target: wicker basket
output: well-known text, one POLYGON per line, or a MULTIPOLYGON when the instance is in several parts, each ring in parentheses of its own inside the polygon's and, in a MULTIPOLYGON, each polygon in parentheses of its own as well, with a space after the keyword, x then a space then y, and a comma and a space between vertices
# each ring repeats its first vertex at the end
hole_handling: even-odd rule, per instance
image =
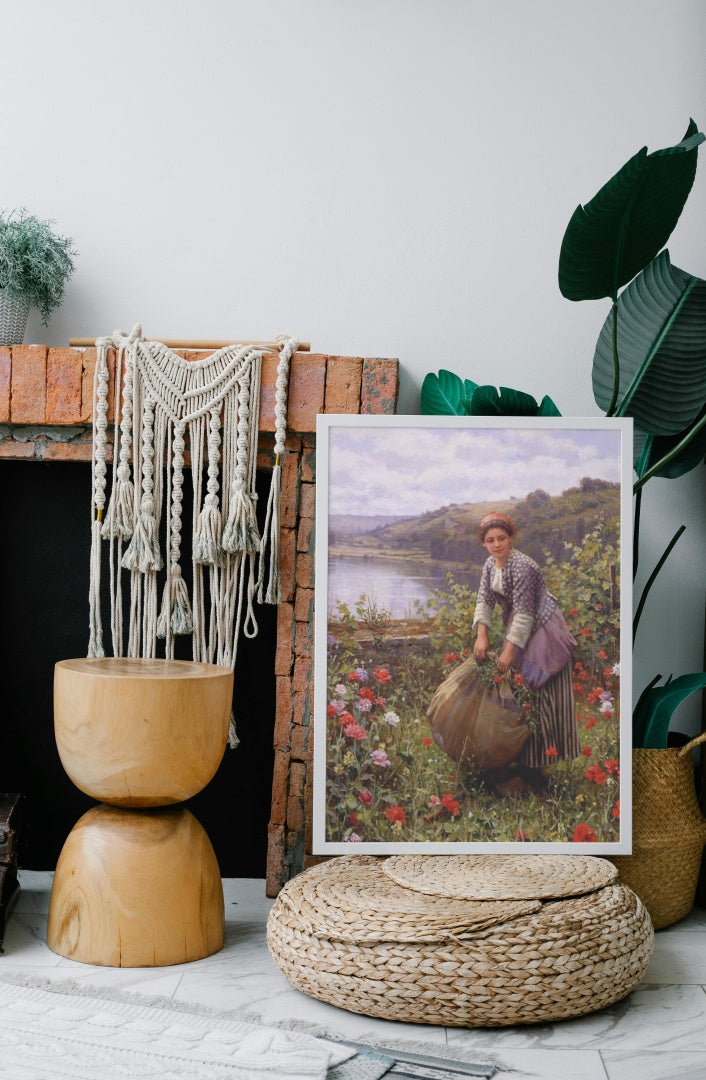
POLYGON ((629 856, 616 856, 611 860, 618 869, 620 880, 637 893, 647 908, 655 929, 666 927, 686 916, 693 906, 703 850, 706 839, 706 821, 700 811, 695 793, 694 774, 690 753, 693 748, 706 740, 706 731, 682 748, 633 749, 633 853, 629 856))
MULTIPOLYGON (((398 884, 384 869, 385 859, 353 855, 335 859, 306 871, 286 883, 268 916, 268 946, 281 971, 296 988, 314 997, 350 1011, 393 1020, 449 1026, 496 1026, 544 1022, 577 1016, 608 1006, 626 996, 643 978, 652 953, 654 936, 648 913, 633 891, 614 881, 594 889, 584 880, 575 894, 559 900, 520 899, 521 887, 507 900, 437 896, 398 884)), ((570 881, 572 856, 550 856, 565 861, 565 878, 570 881)), ((452 867, 456 856, 445 856, 452 867)))
POLYGON ((0 289, 0 347, 23 343, 30 304, 28 299, 18 298, 8 295, 6 289, 0 289))

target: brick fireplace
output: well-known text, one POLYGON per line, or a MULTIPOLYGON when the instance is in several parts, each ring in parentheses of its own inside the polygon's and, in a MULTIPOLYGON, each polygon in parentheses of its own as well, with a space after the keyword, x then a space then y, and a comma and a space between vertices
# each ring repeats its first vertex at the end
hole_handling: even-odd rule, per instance
MULTIPOLYGON (((274 678, 275 684, 274 761, 267 853, 267 894, 273 897, 285 881, 316 859, 311 854, 313 676, 312 671, 314 586, 315 429, 317 413, 394 413, 398 388, 398 361, 391 359, 368 359, 300 352, 292 358, 289 393, 287 453, 283 463, 281 538, 282 601, 277 609, 274 678)), ((93 376, 96 357, 95 348, 55 348, 42 345, 0 347, 0 458, 30 461, 89 462, 91 458, 93 376)), ((263 356, 258 453, 258 468, 271 469, 277 356, 273 350, 263 356)), ((175 349, 188 360, 205 356, 207 350, 175 349)), ((109 430, 109 461, 112 454, 112 434, 109 430)))

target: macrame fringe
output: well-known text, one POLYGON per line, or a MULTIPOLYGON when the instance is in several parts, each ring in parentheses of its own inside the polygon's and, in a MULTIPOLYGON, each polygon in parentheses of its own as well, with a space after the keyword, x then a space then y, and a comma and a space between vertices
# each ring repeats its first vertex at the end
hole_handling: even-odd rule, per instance
POLYGON ((260 550, 260 536, 258 528, 254 501, 250 495, 242 489, 237 489, 231 504, 228 521, 223 531, 222 544, 223 549, 226 553, 233 554, 244 552, 256 552, 260 550))
POLYGON ((117 538, 125 540, 132 537, 135 529, 134 504, 134 486, 131 480, 118 474, 115 485, 109 501, 107 513, 100 533, 104 539, 117 538))
POLYGON ((89 641, 87 653, 87 657, 101 657, 105 655, 103 644, 99 602, 101 567, 101 523, 100 519, 95 519, 92 525, 90 568, 89 610, 89 641))
POLYGON ((281 466, 278 461, 274 466, 271 481, 264 529, 258 578, 257 597, 259 603, 278 604, 281 600, 281 579, 279 565, 280 507, 281 495, 281 466), (265 554, 269 547, 269 575, 266 589, 264 589, 265 563, 265 554))
POLYGON ((235 749, 241 743, 237 734, 235 717, 233 712, 231 712, 228 736, 228 745, 230 749, 235 749))
POLYGON ((192 611, 187 587, 179 570, 170 579, 165 585, 161 608, 157 623, 157 637, 166 638, 170 635, 187 635, 192 633, 194 628, 192 611))

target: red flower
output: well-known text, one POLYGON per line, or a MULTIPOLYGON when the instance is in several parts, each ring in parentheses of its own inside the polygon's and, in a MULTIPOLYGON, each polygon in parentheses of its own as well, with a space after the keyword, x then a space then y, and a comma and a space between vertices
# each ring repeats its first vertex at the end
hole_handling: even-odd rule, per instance
POLYGON ((607 660, 607 653, 602 649, 597 652, 597 657, 602 660, 607 660))
POLYGON ((597 722, 596 718, 593 716, 589 716, 586 720, 584 724, 584 729, 588 729, 592 728, 596 726, 597 722))
POLYGON ((434 739, 426 737, 421 739, 422 745, 427 747, 432 745, 434 739))
POLYGON ((581 751, 581 752, 585 757, 589 757, 592 756, 592 748, 588 746, 584 746, 581 751))
POLYGON ((386 699, 377 695, 374 699, 374 704, 381 708, 386 708, 386 699))
POLYGON ((354 672, 349 673, 347 677, 347 681, 354 682, 362 682, 362 679, 358 672, 352 671, 354 672))
POLYGON ((604 765, 607 772, 611 775, 615 775, 619 774, 619 761, 615 758, 605 760, 604 765))
POLYGON ((452 817, 458 814, 460 807, 460 803, 449 793, 445 793, 441 799, 441 805, 452 817))
POLYGON ((349 825, 353 826, 355 828, 359 824, 359 820, 358 816, 355 812, 351 812, 348 816, 347 820, 349 825))
POLYGON ((501 677, 499 674, 495 674, 494 673, 493 678, 494 683, 499 684, 502 680, 501 681, 501 677))
POLYGON ((380 683, 386 683, 390 681, 392 677, 387 669, 383 668, 376 668, 373 672, 373 676, 376 681, 380 683))
POLYGON ((545 752, 545 756, 549 758, 554 757, 558 757, 558 752, 557 748, 552 745, 546 748, 545 752))
POLYGON ((570 607, 568 614, 568 618, 573 619, 577 618, 579 613, 576 607, 572 607, 571 609, 570 607))
POLYGON ((453 663, 460 659, 459 653, 453 652, 447 652, 444 657, 444 663, 449 664, 453 663))
POLYGON ((521 829, 519 829, 514 832, 513 837, 515 840, 523 842, 530 841, 532 836, 521 829))
POLYGON ((348 725, 346 724, 356 723, 356 720, 350 712, 345 711, 341 713, 339 718, 342 725, 348 725))
POLYGON ((326 711, 327 717, 331 718, 337 715, 337 711, 333 706, 329 705, 326 711))
POLYGON ((585 687, 580 683, 573 683, 573 690, 575 694, 580 695, 584 693, 585 687))
POLYGON ((586 823, 579 823, 574 829, 571 838, 573 842, 596 842, 597 838, 591 827, 586 823))
POLYGON ((374 701, 375 695, 374 691, 370 687, 364 686, 360 686, 358 693, 359 697, 366 699, 370 701, 374 701))
POLYGON ((615 819, 620 819, 620 800, 618 799, 614 805, 611 811, 611 816, 615 819))
POLYGON ((589 676, 587 672, 583 668, 578 674, 578 679, 583 682, 587 681, 589 676))
POLYGON ((389 821, 393 822, 398 822, 402 824, 406 824, 406 814, 403 808, 397 805, 390 805, 385 810, 385 814, 389 821))
POLYGON ((354 721, 354 723, 348 724, 342 729, 345 736, 356 741, 362 741, 368 738, 368 732, 354 721))
POLYGON ((368 788, 365 788, 359 793, 358 798, 359 800, 364 806, 369 807, 373 804, 373 798, 372 794, 368 788))
POLYGON ((587 768, 584 774, 587 781, 601 785, 606 782, 607 775, 599 765, 593 764, 587 768))
POLYGON ((520 687, 524 686, 524 681, 523 676, 519 673, 515 673, 513 680, 515 686, 520 687))
POLYGON ((576 633, 577 636, 582 636, 586 638, 591 637, 591 631, 590 627, 584 627, 577 630, 576 633))

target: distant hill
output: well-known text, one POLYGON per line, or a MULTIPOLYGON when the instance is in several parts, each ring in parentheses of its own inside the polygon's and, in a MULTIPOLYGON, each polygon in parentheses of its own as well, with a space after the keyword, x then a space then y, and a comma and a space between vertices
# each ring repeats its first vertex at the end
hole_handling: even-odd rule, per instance
POLYGON ((565 543, 580 543, 588 532, 601 522, 607 529, 606 538, 608 542, 616 541, 620 510, 620 485, 586 477, 579 487, 568 489, 558 496, 551 496, 541 489, 530 493, 525 498, 478 503, 451 504, 412 518, 351 518, 349 524, 342 519, 332 518, 331 544, 343 543, 348 554, 387 555, 413 553, 436 562, 462 564, 468 569, 479 568, 487 555, 476 538, 478 525, 483 516, 495 509, 511 516, 518 530, 515 546, 542 564, 548 549, 559 563, 565 558, 565 543))
POLYGON ((329 518, 329 534, 341 539, 362 535, 387 526, 409 520, 408 516, 395 515, 331 514, 329 518))

